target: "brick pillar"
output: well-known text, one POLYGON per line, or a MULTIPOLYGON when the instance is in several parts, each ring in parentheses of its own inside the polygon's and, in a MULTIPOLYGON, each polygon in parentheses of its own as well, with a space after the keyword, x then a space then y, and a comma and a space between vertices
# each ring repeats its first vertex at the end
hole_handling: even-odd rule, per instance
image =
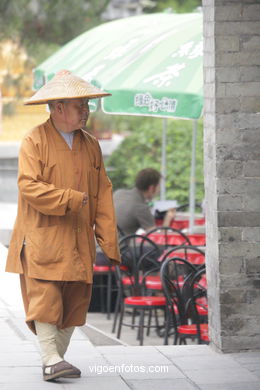
POLYGON ((204 142, 205 184, 207 224, 207 244, 206 257, 209 288, 209 299, 210 311, 209 315, 210 335, 213 347, 224 352, 260 349, 260 4, 258 0, 203 0, 204 28, 204 94, 205 98, 204 119, 204 142))

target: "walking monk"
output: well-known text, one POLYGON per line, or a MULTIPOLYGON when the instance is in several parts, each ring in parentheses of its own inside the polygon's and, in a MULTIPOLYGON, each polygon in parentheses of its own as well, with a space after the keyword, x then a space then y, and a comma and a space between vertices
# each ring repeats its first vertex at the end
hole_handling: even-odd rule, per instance
POLYGON ((63 359, 68 347, 74 328, 85 323, 92 290, 93 264, 95 260, 95 238, 106 256, 116 265, 120 263, 120 258, 117 240, 117 231, 112 196, 112 187, 105 171, 100 148, 97 140, 83 129, 89 116, 88 99, 104 97, 109 95, 67 71, 60 71, 55 77, 35 93, 25 104, 49 104, 50 118, 44 123, 33 129, 23 140, 19 155, 18 185, 19 189, 18 212, 10 244, 6 267, 6 271, 20 274, 21 289, 26 315, 26 323, 37 336, 40 346, 43 364, 43 379, 47 381, 62 377, 80 377, 81 371, 63 359))

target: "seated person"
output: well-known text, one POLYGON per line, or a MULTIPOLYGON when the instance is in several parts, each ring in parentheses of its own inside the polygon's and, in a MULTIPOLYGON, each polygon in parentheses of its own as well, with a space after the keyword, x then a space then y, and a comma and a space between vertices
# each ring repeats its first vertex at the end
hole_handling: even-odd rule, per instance
MULTIPOLYGON (((131 189, 120 189, 114 192, 114 204, 118 227, 123 231, 125 235, 131 234, 135 234, 137 230, 141 228, 146 231, 148 231, 155 227, 155 220, 148 205, 159 192, 161 175, 158 171, 152 168, 147 168, 142 170, 137 174, 135 182, 135 187, 131 189)), ((169 226, 176 213, 176 209, 169 209, 165 215, 163 223, 163 226, 169 226)))

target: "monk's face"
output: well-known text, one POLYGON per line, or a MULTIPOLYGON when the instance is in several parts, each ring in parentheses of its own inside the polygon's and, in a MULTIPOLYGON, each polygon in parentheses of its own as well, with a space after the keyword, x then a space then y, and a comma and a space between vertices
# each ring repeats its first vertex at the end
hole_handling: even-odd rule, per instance
POLYGON ((62 123, 63 131, 70 132, 79 129, 85 126, 89 115, 89 110, 88 99, 72 99, 64 102, 58 103, 57 109, 59 110, 59 119, 62 123))

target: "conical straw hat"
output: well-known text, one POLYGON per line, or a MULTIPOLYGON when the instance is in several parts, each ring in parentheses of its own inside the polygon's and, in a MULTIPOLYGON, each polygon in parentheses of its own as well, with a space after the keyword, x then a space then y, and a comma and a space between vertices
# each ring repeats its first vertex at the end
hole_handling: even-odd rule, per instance
POLYGON ((30 98, 25 102, 26 105, 45 104, 51 101, 56 100, 60 100, 82 98, 86 98, 90 99, 103 97, 112 95, 111 94, 103 91, 82 79, 74 75, 70 72, 66 70, 62 70, 57 73, 53 78, 42 87, 30 98))

